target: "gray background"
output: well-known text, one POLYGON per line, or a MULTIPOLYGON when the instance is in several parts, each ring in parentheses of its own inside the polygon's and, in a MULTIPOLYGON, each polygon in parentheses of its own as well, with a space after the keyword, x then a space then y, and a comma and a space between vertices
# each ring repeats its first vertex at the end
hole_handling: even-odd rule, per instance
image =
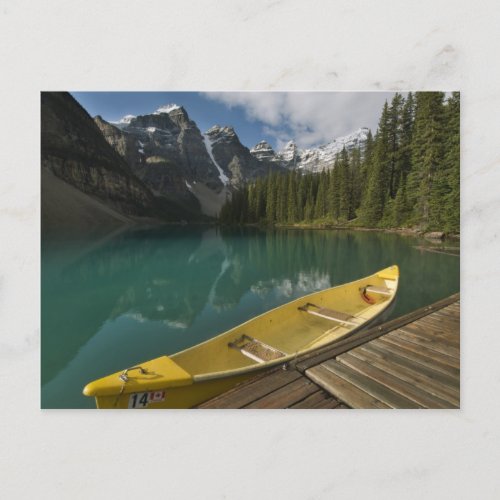
POLYGON ((500 162, 498 151, 499 81, 499 3, 491 0, 481 2, 429 1, 218 1, 29 1, 0 0, 1 133, 0 162, 0 485, 2 498, 235 498, 463 498, 498 498, 499 432, 499 346, 497 322, 500 270, 498 254, 500 162), (189 411, 149 412, 41 411, 39 391, 39 131, 39 90, 260 90, 296 90, 462 90, 462 409, 458 411, 352 411, 330 412, 296 411, 189 411))

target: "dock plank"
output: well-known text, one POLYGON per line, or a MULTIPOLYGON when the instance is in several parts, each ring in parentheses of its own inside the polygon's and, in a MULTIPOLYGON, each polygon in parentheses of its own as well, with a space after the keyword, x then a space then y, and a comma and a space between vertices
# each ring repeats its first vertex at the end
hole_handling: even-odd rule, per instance
POLYGON ((450 345, 448 343, 440 341, 436 339, 423 336, 414 330, 408 325, 391 333, 392 336, 397 335, 411 342, 437 351, 452 357, 459 358, 460 354, 460 351, 458 347, 450 345))
POLYGON ((301 401, 319 390, 318 386, 305 377, 301 377, 292 382, 244 406, 244 408, 252 409, 277 408, 285 408, 297 402, 301 401))
POLYGON ((370 363, 363 361, 349 353, 345 353, 337 358, 340 362, 381 383, 425 408, 439 408, 443 409, 450 408, 450 403, 429 393, 428 392, 405 381, 377 367, 370 363))
POLYGON ((442 385, 417 371, 413 371, 387 360, 368 351, 362 350, 359 348, 350 352, 354 356, 373 365, 398 378, 416 386, 434 396, 450 403, 450 407, 458 407, 459 403, 459 397, 456 391, 451 391, 443 387, 442 385))
POLYGON ((451 367, 459 371, 460 365, 460 360, 455 357, 450 356, 406 340, 396 335, 392 335, 388 334, 380 338, 382 340, 401 347, 407 350, 415 352, 426 356, 432 359, 435 359, 441 363, 451 367))
MULTIPOLYGON (((424 318, 421 318, 418 322, 426 327, 430 328, 434 331, 436 331, 440 334, 450 333, 454 333, 459 330, 459 321, 445 319, 441 316, 437 316, 437 313, 424 318)), ((459 340, 459 336, 456 336, 456 340, 459 340)))
POLYGON ((417 372, 427 376, 429 378, 447 387, 451 390, 456 390, 457 385, 459 380, 459 376, 454 376, 440 372, 433 368, 430 368, 412 359, 401 356, 386 348, 386 346, 373 343, 361 347, 360 349, 364 349, 369 351, 403 367, 417 372))
POLYGON ((317 384, 343 402, 352 407, 363 408, 389 408, 389 406, 349 382, 338 376, 324 366, 320 365, 309 369, 306 372, 307 376, 317 384))
POLYGON ((460 373, 459 369, 442 362, 439 355, 433 354, 437 351, 428 350, 432 355, 403 347, 394 343, 384 337, 380 337, 374 344, 383 346, 386 350, 407 358, 416 362, 423 364, 423 365, 449 375, 459 377, 460 373))
POLYGON ((241 384, 218 396, 198 406, 200 408, 221 408, 228 409, 241 408, 262 397, 300 378, 301 374, 296 371, 287 371, 280 369, 268 374, 264 374, 241 384))
POLYGON ((455 328, 444 329, 443 326, 438 323, 430 323, 424 318, 422 318, 417 321, 407 325, 404 325, 401 329, 410 331, 425 338, 430 338, 437 341, 443 341, 447 344, 454 345, 455 347, 459 347, 459 337, 455 328))
POLYGON ((295 403, 288 408, 291 409, 331 409, 339 407, 340 405, 339 401, 334 398, 323 390, 320 390, 307 397, 301 401, 295 403))
POLYGON ((394 391, 387 386, 372 378, 358 372, 350 367, 343 364, 336 360, 329 360, 321 365, 346 381, 354 385, 372 396, 392 408, 422 408, 419 404, 394 391))

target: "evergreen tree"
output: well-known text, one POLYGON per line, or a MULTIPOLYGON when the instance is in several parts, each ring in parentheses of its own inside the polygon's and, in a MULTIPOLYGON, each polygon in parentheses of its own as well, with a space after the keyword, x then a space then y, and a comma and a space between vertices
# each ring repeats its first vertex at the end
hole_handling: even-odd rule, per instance
POLYGON ((449 192, 446 196, 444 202, 444 230, 456 233, 460 231, 460 92, 453 92, 451 96, 447 101, 446 111, 447 133, 445 139, 445 154, 444 159, 448 182, 449 192))
POLYGON ((314 212, 314 207, 315 203, 313 191, 313 184, 312 179, 310 179, 309 186, 307 193, 306 201, 304 211, 304 219, 306 222, 310 222, 313 220, 314 212))
POLYGON ((329 185, 331 191, 330 194, 330 211, 332 216, 334 220, 338 221, 340 214, 340 187, 342 183, 342 175, 340 163, 340 158, 338 153, 336 157, 332 174, 331 175, 331 181, 329 185))
POLYGON ((287 221, 292 224, 298 220, 297 199, 297 189, 296 174, 294 170, 288 175, 287 196, 287 221))
POLYGON ((358 212, 358 216, 362 217, 367 200, 366 200, 368 188, 368 184, 369 176, 371 172, 371 167, 373 154, 374 142, 372 133, 369 130, 367 137, 367 139, 362 156, 360 169, 361 171, 361 192, 359 208, 358 212))
POLYGON ((399 180, 400 164, 400 152, 402 116, 402 107, 404 100, 400 94, 396 93, 393 98, 388 112, 389 114, 387 126, 387 139, 388 173, 388 195, 392 200, 396 195, 399 180))
POLYGON ((304 220, 305 215, 304 214, 305 207, 307 194, 307 175, 299 175, 297 197, 297 214, 296 221, 300 221, 304 220))
POLYGON ((403 107, 402 114, 401 136, 400 149, 400 168, 402 175, 399 180, 405 183, 412 166, 411 162, 412 160, 412 151, 411 151, 413 131, 415 107, 413 94, 409 92, 403 107))
POLYGON ((350 219, 352 215, 352 185, 350 172, 348 155, 345 146, 340 154, 338 169, 339 167, 339 218, 344 221, 346 221, 350 219))
POLYGON ((361 204, 361 200, 363 184, 362 174, 361 167, 361 152, 359 148, 356 148, 352 150, 350 157, 351 183, 352 181, 352 197, 351 218, 353 218, 361 204))
POLYGON ((388 138, 389 108, 387 102, 385 102, 377 131, 368 179, 368 185, 364 202, 362 209, 362 220, 368 227, 372 227, 376 226, 383 216, 387 191, 389 163, 388 138))
POLYGON ((443 92, 416 92, 416 99, 415 118, 412 145, 412 168, 408 180, 407 188, 410 204, 414 206, 412 222, 424 227, 438 227, 440 223, 441 197, 445 188, 443 166, 443 123, 444 113, 443 98, 443 92))
POLYGON ((314 216, 317 220, 323 218, 326 214, 326 177, 325 172, 319 173, 319 181, 314 210, 314 216))
POLYGON ((276 176, 273 172, 267 177, 266 196, 266 219, 268 224, 274 224, 276 217, 276 176))
POLYGON ((391 222, 391 227, 400 227, 405 226, 410 216, 412 208, 410 206, 408 201, 407 192, 406 181, 402 172, 401 175, 401 179, 397 194, 396 195, 394 206, 394 215, 391 222))

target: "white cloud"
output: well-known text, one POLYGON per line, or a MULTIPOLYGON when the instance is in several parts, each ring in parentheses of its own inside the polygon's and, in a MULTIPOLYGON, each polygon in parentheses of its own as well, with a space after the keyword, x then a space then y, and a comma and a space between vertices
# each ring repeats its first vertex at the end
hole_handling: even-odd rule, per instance
POLYGON ((365 126, 375 132, 384 101, 392 99, 393 93, 381 92, 212 92, 204 94, 208 98, 222 103, 230 108, 238 106, 243 108, 248 119, 263 122, 262 132, 275 138, 278 148, 291 139, 295 140, 299 147, 308 147, 326 143, 337 137, 345 135, 365 126))

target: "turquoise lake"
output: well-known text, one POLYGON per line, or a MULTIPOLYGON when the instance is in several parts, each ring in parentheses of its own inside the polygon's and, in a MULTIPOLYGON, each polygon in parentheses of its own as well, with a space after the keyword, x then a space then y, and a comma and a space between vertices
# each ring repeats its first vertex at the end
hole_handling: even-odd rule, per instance
POLYGON ((41 393, 41 408, 95 408, 94 401, 81 395, 84 385, 94 379, 164 354, 171 354, 214 336, 254 316, 307 293, 360 278, 392 264, 399 264, 401 275, 397 301, 390 317, 396 317, 459 291, 460 258, 447 245, 446 254, 426 251, 430 244, 414 237, 386 233, 336 230, 246 229, 224 229, 186 226, 132 230, 97 239, 62 241, 46 241, 42 242, 41 393))

